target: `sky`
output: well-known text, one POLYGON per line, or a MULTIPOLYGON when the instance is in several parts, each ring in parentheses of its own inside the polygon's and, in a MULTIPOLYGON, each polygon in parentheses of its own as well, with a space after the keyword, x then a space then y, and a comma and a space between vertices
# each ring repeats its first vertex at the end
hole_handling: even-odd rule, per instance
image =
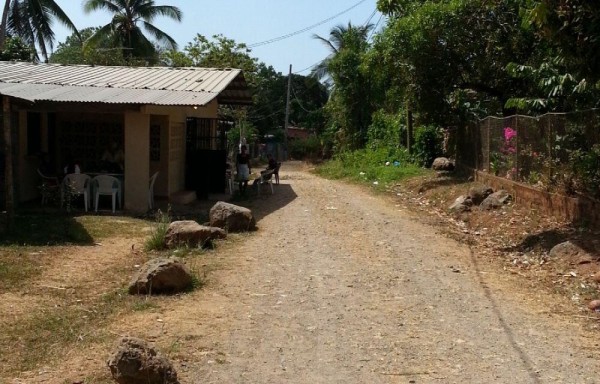
MULTIPOLYGON (((376 10, 376 0, 212 0, 155 0, 156 5, 171 5, 179 7, 183 13, 183 21, 178 23, 162 17, 156 19, 153 24, 173 37, 182 50, 198 33, 208 37, 221 34, 238 42, 249 45, 262 42, 302 30, 329 19, 351 8, 352 9, 310 30, 282 40, 253 48, 250 54, 266 64, 274 67, 276 71, 287 74, 291 63, 293 72, 308 75, 310 67, 325 58, 329 53, 324 44, 314 39, 313 34, 328 37, 330 30, 337 25, 346 25, 350 22, 354 25, 364 25, 368 22, 375 25, 380 29, 386 20, 376 10)), ((78 29, 107 24, 111 14, 101 11, 88 14, 83 13, 83 0, 56 0, 57 4, 67 13, 78 29)), ((57 37, 55 46, 72 33, 57 23, 53 26, 57 37)))

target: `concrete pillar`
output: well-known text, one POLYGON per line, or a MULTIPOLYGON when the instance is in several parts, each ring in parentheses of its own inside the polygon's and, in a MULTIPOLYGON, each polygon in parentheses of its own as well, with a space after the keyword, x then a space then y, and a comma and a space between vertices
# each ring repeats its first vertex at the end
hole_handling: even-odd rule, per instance
POLYGON ((144 114, 137 112, 126 112, 124 120, 124 135, 125 175, 124 198, 125 208, 129 211, 140 213, 146 212, 148 208, 148 196, 150 161, 149 149, 150 135, 150 115, 144 114))

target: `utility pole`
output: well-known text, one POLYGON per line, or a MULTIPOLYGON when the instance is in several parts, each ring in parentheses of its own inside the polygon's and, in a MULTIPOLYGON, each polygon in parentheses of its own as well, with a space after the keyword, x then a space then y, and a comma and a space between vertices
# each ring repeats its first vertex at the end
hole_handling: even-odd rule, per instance
POLYGON ((288 84, 287 88, 286 109, 285 115, 284 134, 284 160, 287 160, 288 152, 288 128, 289 124, 290 102, 291 83, 292 75, 292 66, 290 63, 289 69, 288 84))

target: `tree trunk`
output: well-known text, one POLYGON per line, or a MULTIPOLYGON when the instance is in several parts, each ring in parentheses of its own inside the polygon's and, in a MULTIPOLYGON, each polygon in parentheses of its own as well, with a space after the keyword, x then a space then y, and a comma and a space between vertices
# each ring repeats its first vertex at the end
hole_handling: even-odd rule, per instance
POLYGON ((13 164, 12 143, 12 136, 10 98, 7 96, 3 96, 3 123, 5 147, 5 195, 6 217, 7 227, 11 228, 13 222, 14 212, 13 164))
POLYGON ((413 116, 412 111, 410 107, 410 105, 407 101, 406 105, 407 135, 407 149, 409 154, 412 154, 413 136, 413 116))
POLYGON ((7 23, 10 6, 11 0, 5 0, 4 8, 3 11, 2 16, 2 20, 0 26, 0 52, 4 49, 6 38, 7 27, 7 23))

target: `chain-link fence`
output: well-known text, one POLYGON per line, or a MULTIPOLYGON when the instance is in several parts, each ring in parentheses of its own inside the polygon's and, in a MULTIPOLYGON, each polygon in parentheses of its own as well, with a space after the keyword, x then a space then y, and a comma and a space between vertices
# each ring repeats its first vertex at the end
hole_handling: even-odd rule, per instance
POLYGON ((579 193, 600 199, 600 113, 596 110, 565 114, 551 114, 535 117, 517 115, 503 118, 489 117, 480 121, 476 164, 475 168, 497 176, 529 184, 545 190, 562 192, 568 194, 579 193))

